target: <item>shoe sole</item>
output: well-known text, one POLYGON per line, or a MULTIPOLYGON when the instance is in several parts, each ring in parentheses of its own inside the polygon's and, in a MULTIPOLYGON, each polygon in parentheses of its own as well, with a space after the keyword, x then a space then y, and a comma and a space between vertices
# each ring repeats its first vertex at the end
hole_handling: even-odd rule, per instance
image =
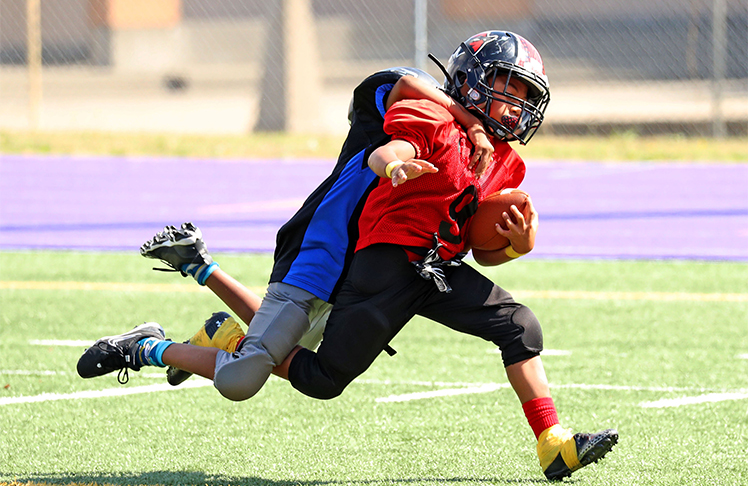
POLYGON ((168 384, 172 386, 178 386, 192 376, 194 374, 171 366, 168 367, 166 375, 168 384))
MULTIPOLYGON (((194 374, 169 365, 166 373, 167 383, 173 386, 178 386, 189 378, 194 374)), ((185 344, 189 344, 191 341, 187 340, 182 343, 185 344)))
POLYGON ((160 236, 157 235, 143 246, 150 244, 145 250, 146 252, 161 248, 169 248, 177 246, 190 246, 196 244, 197 241, 202 239, 202 234, 199 229, 188 237, 178 232, 181 230, 171 231, 160 236), (174 236, 182 236, 178 240, 174 236))

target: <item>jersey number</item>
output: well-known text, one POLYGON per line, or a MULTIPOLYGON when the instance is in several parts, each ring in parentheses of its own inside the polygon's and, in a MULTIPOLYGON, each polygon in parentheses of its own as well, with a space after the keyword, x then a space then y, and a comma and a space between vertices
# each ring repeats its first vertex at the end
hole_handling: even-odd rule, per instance
POLYGON ((439 238, 444 241, 454 244, 462 243, 461 230, 470 217, 474 215, 477 210, 478 204, 477 190, 474 185, 469 185, 453 202, 449 208, 449 214, 452 221, 442 221, 439 226, 439 238), (456 236, 450 231, 455 221, 460 230, 456 236), (465 198, 469 198, 468 202, 464 204, 465 198))

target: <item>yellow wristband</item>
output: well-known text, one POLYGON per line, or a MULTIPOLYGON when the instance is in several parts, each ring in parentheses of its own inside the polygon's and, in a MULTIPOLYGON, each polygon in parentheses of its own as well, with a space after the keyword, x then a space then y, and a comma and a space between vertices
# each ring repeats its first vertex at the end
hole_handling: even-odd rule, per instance
POLYGON ((515 259, 520 257, 526 254, 527 253, 519 253, 514 250, 512 246, 509 246, 505 248, 505 254, 510 258, 515 259))
POLYGON ((397 161, 393 161, 387 164, 385 168, 385 173, 387 177, 388 178, 392 178, 392 172, 396 166, 400 165, 404 162, 398 160, 397 161))

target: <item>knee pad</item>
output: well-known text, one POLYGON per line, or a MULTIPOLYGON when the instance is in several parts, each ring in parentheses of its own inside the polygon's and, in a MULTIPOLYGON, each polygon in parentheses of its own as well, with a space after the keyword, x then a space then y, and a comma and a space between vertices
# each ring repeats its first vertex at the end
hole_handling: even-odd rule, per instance
POLYGON ((235 353, 218 352, 214 376, 214 386, 224 397, 234 401, 241 401, 251 398, 260 390, 271 374, 274 365, 270 357, 265 350, 252 345, 242 347, 241 352, 235 353))
POLYGON ((543 341, 542 330, 539 321, 530 309, 522 305, 512 314, 512 322, 523 330, 521 337, 521 341, 527 351, 539 353, 543 350, 543 341))
POLYGON ((250 324, 246 335, 238 350, 243 352, 245 346, 254 346, 265 351, 273 360, 274 365, 280 364, 299 341, 309 327, 309 319, 306 311, 291 301, 263 304, 250 324))
POLYGON ((276 365, 281 363, 300 340, 309 327, 309 319, 307 313, 301 308, 293 302, 289 301, 282 304, 272 319, 260 330, 262 334, 259 342, 262 347, 266 349, 276 365))

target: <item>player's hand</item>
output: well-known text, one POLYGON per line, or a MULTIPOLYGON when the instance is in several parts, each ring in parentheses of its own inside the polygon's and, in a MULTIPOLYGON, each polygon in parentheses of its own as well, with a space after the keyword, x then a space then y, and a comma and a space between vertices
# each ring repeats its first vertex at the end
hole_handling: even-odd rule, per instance
POLYGON ((475 174, 478 179, 484 174, 489 165, 493 160, 494 147, 491 143, 482 124, 475 124, 467 128, 467 134, 474 146, 473 153, 468 166, 469 170, 475 168, 475 174))
POLYGON ((393 187, 397 187, 399 185, 404 183, 408 180, 412 180, 425 174, 438 172, 438 168, 431 163, 427 161, 419 159, 410 159, 392 169, 391 178, 393 187))
POLYGON ((527 209, 528 215, 527 219, 515 205, 511 205, 512 217, 504 211, 503 216, 508 229, 504 230, 500 225, 496 225, 497 232, 509 239, 511 245, 515 252, 522 254, 526 254, 533 250, 539 221, 538 215, 533 206, 531 199, 528 196, 527 203, 527 209))

